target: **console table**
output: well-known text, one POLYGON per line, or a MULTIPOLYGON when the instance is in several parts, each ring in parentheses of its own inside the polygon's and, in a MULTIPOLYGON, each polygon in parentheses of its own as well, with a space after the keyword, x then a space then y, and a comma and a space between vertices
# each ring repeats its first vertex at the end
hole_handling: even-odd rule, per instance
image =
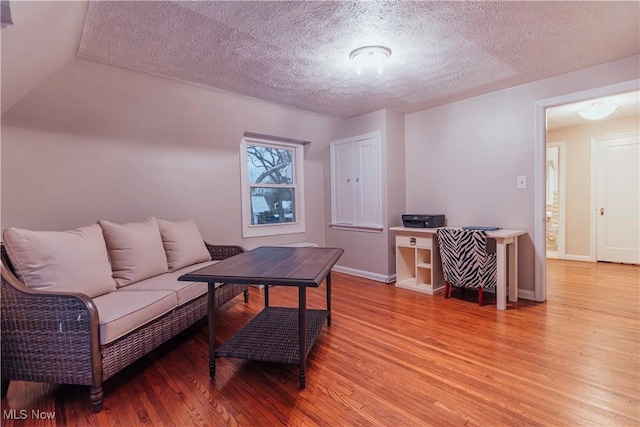
POLYGON ((331 323, 331 269, 345 250, 338 248, 299 247, 260 247, 251 251, 240 254, 212 265, 181 276, 178 280, 207 282, 209 301, 208 317, 209 333, 209 362, 210 376, 215 377, 215 357, 228 357, 279 363, 298 364, 300 388, 304 390, 306 383, 306 357, 326 320, 329 327, 331 323), (215 344, 215 288, 216 283, 231 283, 264 285, 265 308, 216 351, 215 344), (269 286, 298 286, 299 297, 298 308, 269 307, 269 286), (318 287, 326 277, 326 309, 306 309, 306 287, 318 287))
MULTIPOLYGON (((444 279, 436 235, 437 228, 390 227, 396 234, 396 286, 407 289, 433 294, 444 288, 444 279)), ((487 237, 496 241, 497 272, 496 301, 497 310, 506 310, 506 294, 507 282, 509 287, 509 301, 517 301, 518 279, 518 237, 526 233, 524 230, 506 229, 487 231, 487 237)))

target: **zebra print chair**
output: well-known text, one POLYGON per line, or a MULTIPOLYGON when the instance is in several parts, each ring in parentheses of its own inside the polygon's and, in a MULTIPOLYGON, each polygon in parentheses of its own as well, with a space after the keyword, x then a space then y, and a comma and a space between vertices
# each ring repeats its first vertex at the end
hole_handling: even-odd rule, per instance
POLYGON ((451 297, 451 286, 478 289, 478 303, 483 306, 483 288, 495 287, 497 283, 497 266, 496 253, 487 253, 487 236, 486 231, 476 230, 468 230, 450 227, 442 227, 437 230, 437 234, 445 282, 445 298, 451 297))

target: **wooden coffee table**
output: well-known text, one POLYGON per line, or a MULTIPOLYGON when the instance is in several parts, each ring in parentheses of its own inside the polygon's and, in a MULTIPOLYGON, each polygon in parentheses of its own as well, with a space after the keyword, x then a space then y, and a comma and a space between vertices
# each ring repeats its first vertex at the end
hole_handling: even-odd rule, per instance
POLYGON ((242 359, 299 365, 300 388, 304 390, 306 383, 306 358, 326 320, 329 327, 331 323, 331 269, 345 250, 338 248, 299 247, 260 247, 251 251, 240 254, 212 265, 181 276, 178 280, 208 282, 209 365, 210 377, 215 377, 215 357, 229 357, 242 359), (216 351, 215 344, 215 295, 214 288, 216 283, 230 283, 264 285, 265 308, 216 351), (269 286, 298 286, 299 299, 297 308, 269 307, 269 286), (326 279, 326 309, 306 309, 306 288, 317 287, 326 279))

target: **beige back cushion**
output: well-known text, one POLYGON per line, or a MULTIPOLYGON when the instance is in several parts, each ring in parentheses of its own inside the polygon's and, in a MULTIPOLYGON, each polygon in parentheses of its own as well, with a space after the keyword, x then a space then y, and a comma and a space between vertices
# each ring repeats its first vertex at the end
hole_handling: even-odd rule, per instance
POLYGON ((101 228, 96 224, 69 231, 33 231, 16 228, 8 228, 3 231, 3 240, 9 257, 19 279, 29 287, 50 291, 83 293, 90 297, 94 297, 116 290, 116 284, 113 279, 106 247, 101 228))
POLYGON ((208 261, 212 258, 194 221, 190 219, 182 221, 166 221, 158 219, 158 222, 166 255, 170 272, 201 262, 208 261))
POLYGON ((152 217, 144 221, 121 224, 117 224, 102 220, 97 221, 102 228, 110 259, 114 278, 118 288, 164 273, 168 272, 168 266, 157 221, 152 217))

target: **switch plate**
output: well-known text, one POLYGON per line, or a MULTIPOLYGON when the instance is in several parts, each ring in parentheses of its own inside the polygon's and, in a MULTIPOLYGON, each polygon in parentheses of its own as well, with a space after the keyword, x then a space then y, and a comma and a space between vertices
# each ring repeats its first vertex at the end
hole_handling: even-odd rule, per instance
POLYGON ((520 189, 526 189, 527 187, 527 176, 518 176, 517 179, 517 188, 520 189))

